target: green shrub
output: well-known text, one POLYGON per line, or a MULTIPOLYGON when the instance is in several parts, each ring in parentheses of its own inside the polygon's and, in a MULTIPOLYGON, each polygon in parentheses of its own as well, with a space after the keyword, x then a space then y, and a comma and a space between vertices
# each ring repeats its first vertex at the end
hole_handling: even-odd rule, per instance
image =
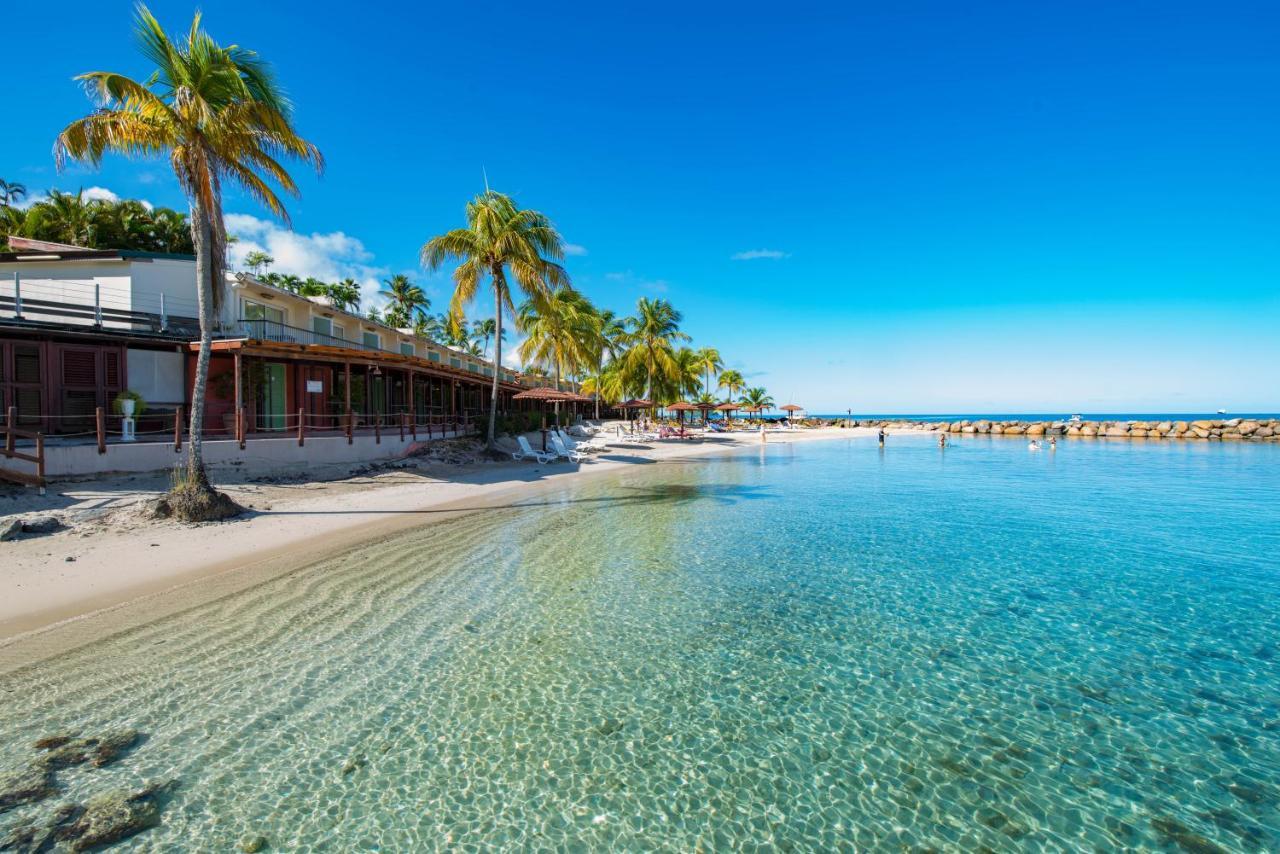
POLYGON ((140 418, 145 412, 147 407, 145 399, 139 394, 132 390, 126 389, 118 394, 113 401, 112 407, 114 412, 118 415, 122 415, 122 402, 125 400, 133 400, 135 404, 134 418, 140 418))

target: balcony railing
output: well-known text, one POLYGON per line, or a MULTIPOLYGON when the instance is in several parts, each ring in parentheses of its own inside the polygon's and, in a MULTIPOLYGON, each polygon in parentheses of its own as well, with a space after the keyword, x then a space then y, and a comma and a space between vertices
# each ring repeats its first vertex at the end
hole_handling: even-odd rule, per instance
POLYGON ((258 340, 307 345, 315 345, 377 352, 394 353, 398 352, 366 344, 362 341, 350 340, 285 324, 281 322, 262 319, 243 319, 221 323, 217 338, 248 338, 258 340))

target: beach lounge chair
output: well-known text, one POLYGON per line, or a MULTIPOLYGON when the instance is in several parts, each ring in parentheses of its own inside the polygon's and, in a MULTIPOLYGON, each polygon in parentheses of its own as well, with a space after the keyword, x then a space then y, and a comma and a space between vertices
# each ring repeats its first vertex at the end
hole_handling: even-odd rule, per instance
POLYGON ((555 455, 549 452, 536 451, 530 446, 526 437, 522 435, 516 436, 519 447, 519 451, 511 452, 514 461, 519 461, 530 458, 534 459, 540 463, 548 463, 554 459, 555 455))
POLYGON ((572 450, 566 447, 560 436, 552 432, 551 437, 552 444, 557 456, 565 458, 575 463, 580 463, 586 459, 586 455, 576 450, 572 450))

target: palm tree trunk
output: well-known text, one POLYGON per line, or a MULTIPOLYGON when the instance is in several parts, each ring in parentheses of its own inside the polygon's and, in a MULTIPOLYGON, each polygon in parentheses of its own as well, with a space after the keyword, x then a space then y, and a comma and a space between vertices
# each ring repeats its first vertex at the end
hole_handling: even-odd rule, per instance
POLYGON ((193 385, 190 415, 188 453, 186 464, 189 483, 202 489, 209 489, 202 453, 202 437, 213 328, 215 323, 210 258, 213 248, 212 228, 207 216, 197 203, 190 206, 193 238, 195 244, 198 308, 200 327, 200 342, 193 385))
POLYGON ((499 382, 501 367, 502 298, 504 278, 500 267, 493 272, 495 289, 495 344, 494 371, 491 394, 491 405, 489 414, 487 434, 487 448, 492 451, 496 449, 495 435, 496 417, 499 395, 499 382))

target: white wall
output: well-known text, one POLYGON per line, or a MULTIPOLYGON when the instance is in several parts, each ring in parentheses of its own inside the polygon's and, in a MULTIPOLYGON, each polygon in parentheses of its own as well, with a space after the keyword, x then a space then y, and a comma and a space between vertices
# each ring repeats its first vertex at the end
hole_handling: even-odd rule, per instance
POLYGON ((183 404, 184 398, 184 365, 183 356, 180 352, 128 349, 127 354, 127 375, 129 388, 139 394, 149 403, 183 404))
MULTIPOLYGON (((0 294, 10 297, 14 295, 14 272, 20 275, 21 294, 24 300, 47 300, 79 306, 91 309, 94 305, 96 284, 103 305, 131 311, 130 263, 123 261, 95 261, 73 263, 49 262, 0 263, 0 294)), ((93 325, 93 317, 72 318, 43 314, 29 304, 24 306, 24 318, 37 321, 74 324, 93 325)), ((121 324, 106 324, 118 328, 121 324)), ((4 316, 11 316, 7 309, 4 316)))
POLYGON ((198 303, 194 261, 165 259, 133 259, 129 261, 132 280, 132 297, 135 311, 144 311, 159 314, 162 294, 167 315, 198 318, 198 303))

